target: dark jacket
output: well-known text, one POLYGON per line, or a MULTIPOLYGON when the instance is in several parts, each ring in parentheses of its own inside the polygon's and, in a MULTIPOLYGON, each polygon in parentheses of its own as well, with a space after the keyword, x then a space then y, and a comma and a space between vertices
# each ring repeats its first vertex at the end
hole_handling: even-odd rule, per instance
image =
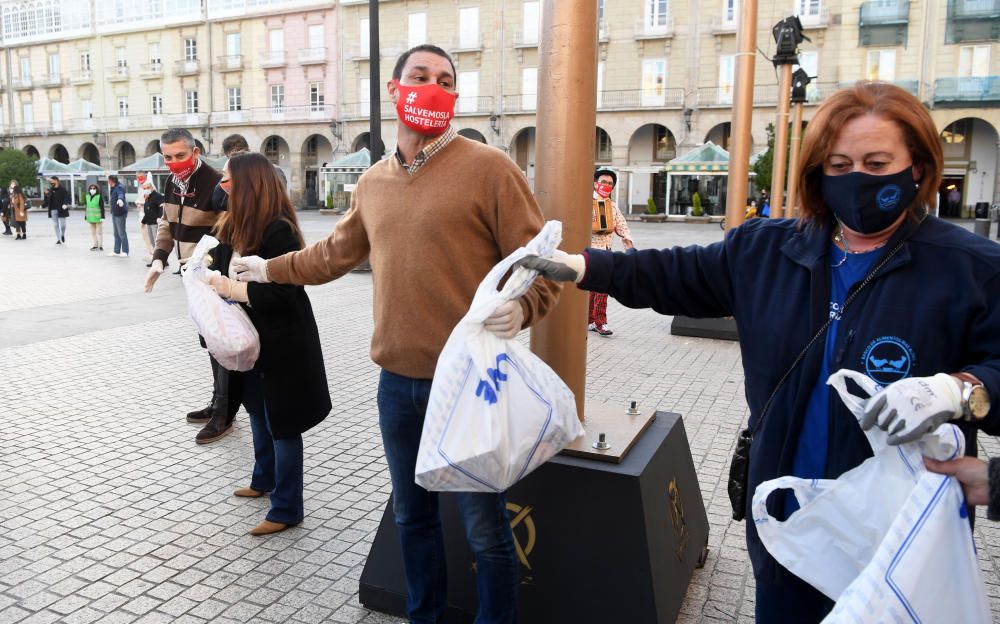
POLYGON ((109 203, 111 207, 112 216, 127 216, 128 208, 124 186, 120 182, 110 188, 110 196, 109 203), (121 202, 121 206, 119 206, 119 201, 121 202))
POLYGON ((147 225, 155 225, 163 213, 163 196, 153 189, 147 197, 144 204, 144 210, 141 223, 147 225))
POLYGON ((48 190, 43 202, 43 206, 47 208, 49 217, 57 216, 65 218, 69 216, 68 204, 69 204, 67 192, 60 185, 48 190), (56 210, 56 215, 53 215, 53 210, 56 210))
MULTIPOLYGON (((249 306, 244 306, 260 336, 261 348, 257 362, 252 372, 261 374, 270 427, 275 438, 284 439, 300 434, 320 423, 332 410, 318 330, 309 299, 303 287, 270 283, 249 283, 248 288, 249 306)), ((284 221, 275 221, 266 228, 261 246, 254 254, 269 259, 302 248, 290 225, 284 221)), ((232 247, 221 245, 213 251, 214 267, 226 275, 232 256, 232 247)), ((230 372, 230 401, 235 390, 241 391, 241 376, 248 373, 230 372)))
POLYGON ((0 193, 0 215, 6 217, 10 217, 11 213, 11 201, 9 193, 5 188, 0 193))
MULTIPOLYGON (((832 270, 829 263, 830 226, 797 229, 795 220, 754 220, 730 232, 722 242, 707 246, 619 253, 588 249, 588 269, 580 288, 608 293, 630 308, 650 307, 663 314, 702 317, 734 316, 738 327, 751 423, 756 421, 781 376, 828 317, 832 270)), ((901 249, 841 316, 831 370, 846 368, 862 371, 883 385, 902 378, 966 370, 981 379, 992 397, 992 410, 978 427, 994 436, 1000 429, 1000 245, 933 217, 928 217, 920 224, 908 220, 883 248, 883 256, 904 239, 901 249)), ((817 342, 777 394, 752 447, 749 475, 750 493, 764 480, 790 474, 811 390, 818 379, 824 348, 822 339, 817 342)), ((871 449, 855 418, 831 391, 826 478, 835 478, 872 456, 871 449)), ((775 563, 761 543, 750 520, 746 524, 749 551, 756 578, 769 582, 789 573, 775 563)), ((964 425, 969 455, 976 452, 975 428, 964 425)), ((769 499, 771 513, 782 520, 781 496, 769 499)))

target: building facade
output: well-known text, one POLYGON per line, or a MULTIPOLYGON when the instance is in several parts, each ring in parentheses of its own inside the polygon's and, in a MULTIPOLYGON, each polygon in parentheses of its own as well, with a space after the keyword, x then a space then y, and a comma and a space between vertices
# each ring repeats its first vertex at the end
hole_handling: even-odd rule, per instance
MULTIPOLYGON (((237 131, 286 171, 297 204, 314 205, 323 198, 316 181, 320 166, 367 145, 370 107, 368 0, 0 0, 0 116, 2 145, 63 161, 84 158, 112 170, 157 151, 159 133, 168 126, 188 126, 208 153, 218 154, 223 136, 237 131)), ((770 28, 783 17, 798 15, 810 40, 801 47, 800 64, 814 79, 805 108, 806 122, 826 94, 862 78, 894 82, 918 96, 937 122, 946 156, 944 196, 951 185, 961 192, 960 207, 996 200, 1000 118, 1000 74, 994 52, 1000 39, 1000 0, 784 0, 760 5, 751 154, 763 152, 778 97, 776 72, 767 58, 775 50, 770 28)), ((598 0, 597 117, 594 160, 620 169, 620 204, 643 211, 650 199, 662 211, 667 203, 666 163, 708 141, 729 149, 739 0, 598 0)), ((533 183, 540 38, 543 33, 543 2, 536 0, 384 0, 380 1, 380 82, 388 82, 397 56, 413 45, 430 42, 445 48, 455 58, 459 96, 455 125, 462 134, 506 150, 533 183)), ((394 145, 395 112, 384 96, 380 112, 385 144, 394 145)), ((716 186, 701 194, 709 205, 722 203, 716 186)), ((683 195, 683 184, 669 191, 683 195)))

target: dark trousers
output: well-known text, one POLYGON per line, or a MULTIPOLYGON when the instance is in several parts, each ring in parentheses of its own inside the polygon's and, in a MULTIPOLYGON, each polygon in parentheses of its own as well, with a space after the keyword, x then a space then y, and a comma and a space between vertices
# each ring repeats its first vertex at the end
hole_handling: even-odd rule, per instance
POLYGON ((11 231, 10 222, 12 219, 10 216, 6 214, 2 216, 2 222, 5 229, 4 232, 5 235, 10 235, 11 231))
POLYGON ((16 233, 22 236, 22 237, 26 236, 26 221, 15 221, 15 227, 16 233))
POLYGON ((210 405, 214 411, 221 412, 225 412, 227 416, 227 420, 232 420, 239 408, 239 400, 234 405, 230 398, 230 373, 223 367, 210 354, 210 360, 213 373, 213 393, 210 405))

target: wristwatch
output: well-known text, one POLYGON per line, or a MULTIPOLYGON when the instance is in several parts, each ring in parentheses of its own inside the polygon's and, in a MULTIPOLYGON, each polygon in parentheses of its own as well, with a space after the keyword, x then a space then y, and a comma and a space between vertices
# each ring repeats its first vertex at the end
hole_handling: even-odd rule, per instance
POLYGON ((988 392, 985 388, 982 383, 972 383, 963 379, 961 400, 963 419, 967 421, 977 421, 986 417, 990 410, 990 397, 988 392))

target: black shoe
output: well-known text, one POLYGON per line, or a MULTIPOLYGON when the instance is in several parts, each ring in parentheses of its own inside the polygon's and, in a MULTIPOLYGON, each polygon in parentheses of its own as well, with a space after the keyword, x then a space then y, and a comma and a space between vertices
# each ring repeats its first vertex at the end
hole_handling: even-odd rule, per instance
POLYGON ((181 275, 181 270, 179 267, 178 270, 172 273, 175 275, 181 275))
POLYGON ((212 407, 209 406, 202 409, 188 413, 186 417, 187 422, 200 424, 202 423, 206 423, 211 419, 213 412, 212 407))
POLYGON ((63 243, 59 240, 57 240, 56 243, 57 245, 61 245, 63 243))
POLYGON ((195 440, 197 444, 207 444, 222 438, 233 430, 233 421, 227 417, 224 412, 215 412, 212 417, 202 430, 197 434, 195 440))
POLYGON ((64 243, 65 243, 65 238, 63 235, 61 238, 61 242, 64 243))
POLYGON ((146 267, 148 268, 152 267, 152 263, 150 262, 151 263, 147 263, 146 267))

